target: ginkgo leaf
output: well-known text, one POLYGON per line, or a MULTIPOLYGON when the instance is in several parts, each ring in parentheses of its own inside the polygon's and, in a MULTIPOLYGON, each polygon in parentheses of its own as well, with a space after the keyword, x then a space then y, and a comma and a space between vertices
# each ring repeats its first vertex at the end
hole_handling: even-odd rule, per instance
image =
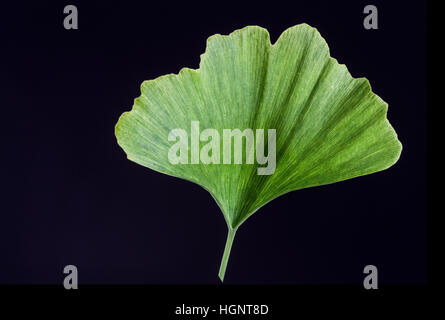
POLYGON ((330 57, 328 46, 316 29, 304 24, 288 28, 272 46, 268 31, 258 26, 250 26, 235 31, 228 36, 214 35, 208 39, 206 51, 201 57, 199 70, 184 68, 177 74, 168 74, 153 80, 144 81, 141 87, 141 96, 136 99, 132 110, 123 114, 116 126, 115 132, 118 142, 130 160, 154 170, 194 182, 206 189, 214 198, 221 209, 228 227, 228 236, 218 277, 223 280, 235 233, 241 224, 257 210, 268 202, 289 191, 336 182, 386 169, 398 160, 402 147, 394 130, 386 118, 387 104, 372 92, 368 79, 352 77, 345 66, 330 57), (236 145, 236 137, 229 136, 239 128, 241 144, 236 145), (243 158, 235 158, 238 150, 243 158), (223 131, 228 130, 228 138, 223 131), (224 145, 224 137, 229 144, 224 145))

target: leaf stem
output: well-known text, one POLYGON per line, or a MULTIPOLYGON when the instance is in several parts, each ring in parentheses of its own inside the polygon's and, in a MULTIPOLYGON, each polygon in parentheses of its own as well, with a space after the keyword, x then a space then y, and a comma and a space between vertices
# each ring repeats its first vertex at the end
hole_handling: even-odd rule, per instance
POLYGON ((234 229, 229 226, 228 229, 228 234, 225 247, 224 252, 221 263, 218 276, 223 283, 224 279, 224 278, 228 261, 230 255, 231 249, 233 242, 237 229, 237 228, 234 229))

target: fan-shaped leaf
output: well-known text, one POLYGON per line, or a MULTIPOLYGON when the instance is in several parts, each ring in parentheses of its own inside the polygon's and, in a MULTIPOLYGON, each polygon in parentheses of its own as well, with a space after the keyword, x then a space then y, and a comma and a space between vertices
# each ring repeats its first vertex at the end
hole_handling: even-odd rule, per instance
POLYGON ((223 279, 232 243, 237 229, 244 221, 264 204, 289 191, 340 181, 386 169, 396 162, 401 152, 401 145, 393 129, 386 118, 387 104, 372 92, 368 80, 364 78, 354 79, 345 67, 330 57, 328 46, 317 30, 305 24, 287 29, 272 46, 266 29, 255 26, 249 26, 225 36, 215 35, 208 39, 206 51, 201 57, 200 67, 196 70, 185 68, 177 74, 169 74, 143 83, 141 89, 142 95, 136 99, 132 111, 123 114, 116 127, 116 138, 130 160, 159 172, 189 180, 202 186, 212 195, 222 210, 229 229, 229 233, 219 275, 223 279), (247 133, 242 146, 242 164, 236 164, 236 142, 228 149, 223 145, 224 129, 252 130, 255 143, 248 145, 249 138, 247 133), (258 141, 265 141, 264 153, 259 153, 258 141), (169 158, 169 150, 173 157, 177 156, 175 165, 169 158), (249 161, 248 156, 253 154, 256 162, 249 161))

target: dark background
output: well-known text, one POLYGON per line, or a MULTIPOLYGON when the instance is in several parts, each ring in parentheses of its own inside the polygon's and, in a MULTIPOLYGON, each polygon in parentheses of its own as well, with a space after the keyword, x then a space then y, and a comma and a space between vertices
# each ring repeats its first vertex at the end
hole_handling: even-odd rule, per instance
POLYGON ((79 284, 145 284, 220 283, 217 274, 226 238, 226 226, 221 212, 211 196, 198 185, 152 171, 127 160, 114 138, 114 127, 121 113, 130 110, 135 97, 139 96, 142 81, 178 71, 183 67, 197 68, 208 37, 216 33, 227 34, 246 25, 259 25, 269 30, 273 43, 286 28, 304 22, 317 28, 330 47, 331 55, 346 65, 354 77, 368 77, 374 91, 389 104, 388 117, 404 147, 400 160, 386 171, 330 185, 293 192, 278 198, 259 210, 238 230, 227 271, 225 283, 361 284, 365 264, 378 266, 380 284, 425 283, 426 276, 426 8, 421 0, 418 4, 372 1, 329 1, 219 2, 176 4, 172 2, 89 1, 41 2, 2 4, 0 16, 0 82, 2 122, 2 203, 0 214, 0 284, 62 284, 63 266, 73 264, 79 268, 79 284), (368 4, 375 4, 379 11, 379 30, 365 30, 363 8, 368 4), (69 4, 75 4, 79 11, 79 30, 65 30, 63 8, 69 4))

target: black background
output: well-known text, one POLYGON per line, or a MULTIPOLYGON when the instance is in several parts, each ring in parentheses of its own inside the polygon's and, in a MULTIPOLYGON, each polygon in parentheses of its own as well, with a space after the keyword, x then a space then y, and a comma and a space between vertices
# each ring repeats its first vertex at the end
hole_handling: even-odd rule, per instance
POLYGON ((0 231, 0 284, 62 284, 64 265, 73 264, 79 268, 79 284, 219 284, 217 273, 226 237, 226 226, 219 208, 208 193, 195 184, 157 173, 127 160, 114 138, 114 127, 121 113, 130 109, 143 81, 169 73, 176 73, 183 67, 197 68, 208 37, 215 33, 226 34, 248 25, 259 25, 269 30, 273 43, 286 28, 304 22, 317 28, 330 47, 331 55, 346 65, 354 77, 368 77, 374 92, 389 103, 388 117, 404 147, 400 160, 386 171, 330 185, 292 192, 273 201, 254 214, 238 231, 227 270, 225 283, 250 284, 360 284, 363 280, 363 267, 369 263, 378 266, 380 284, 417 284, 426 282, 426 8, 423 2, 414 3, 373 1, 379 11, 379 30, 365 30, 363 25, 365 1, 274 1, 262 4, 258 2, 210 2, 203 4, 150 1, 141 2, 83 1, 41 2, 3 5, 1 9, 1 84, 3 186, 0 231), (79 11, 79 30, 65 30, 63 9, 66 4, 75 4, 79 11))

